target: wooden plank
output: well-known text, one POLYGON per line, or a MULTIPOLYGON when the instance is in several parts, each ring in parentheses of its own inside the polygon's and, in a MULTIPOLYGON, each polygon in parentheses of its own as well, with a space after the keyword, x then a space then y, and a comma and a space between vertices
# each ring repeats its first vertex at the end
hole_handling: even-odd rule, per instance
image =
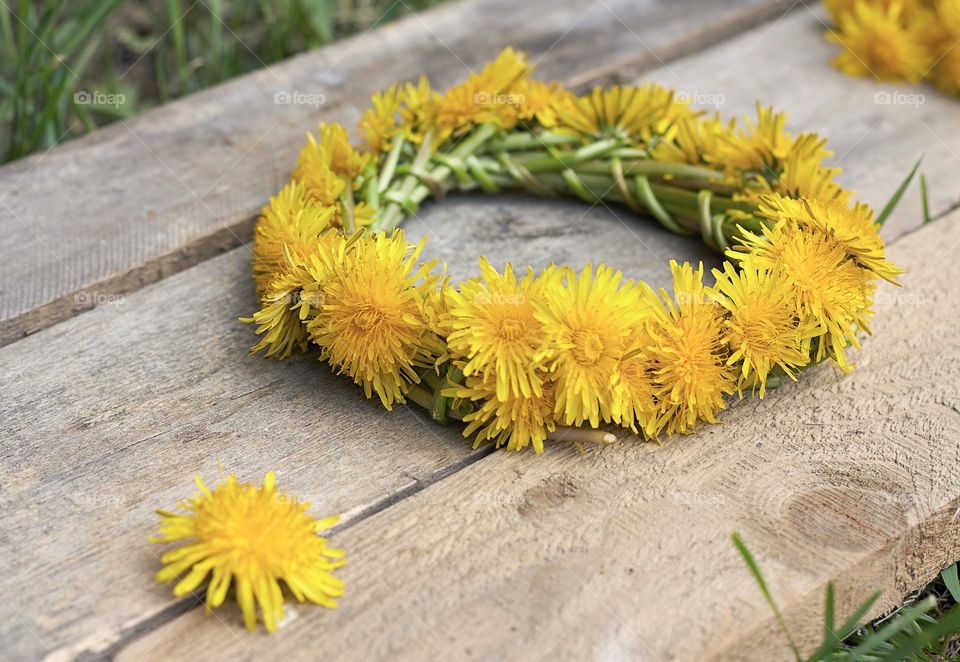
MULTIPOLYGON (((174 599, 168 587, 152 584, 161 548, 145 542, 156 526, 155 507, 169 507, 192 492, 194 473, 216 479, 218 460, 247 479, 259 479, 266 470, 277 470, 283 487, 313 502, 316 514, 346 512, 350 524, 483 456, 472 452, 459 427, 443 428, 402 407, 389 415, 344 378, 337 377, 311 357, 282 363, 246 356, 243 350, 254 341, 253 328, 236 320, 257 307, 249 275, 249 250, 240 248, 1 349, 0 426, 3 450, 0 510, 4 572, 0 578, 0 591, 14 598, 0 602, 0 637, 6 655, 16 658, 66 657, 103 652, 170 618, 193 603, 174 599)), ((428 250, 448 259, 451 272, 462 275, 475 270, 475 251, 503 255, 511 243, 517 263, 577 262, 605 259, 628 266, 629 275, 664 285, 668 281, 667 256, 710 257, 701 242, 668 234, 649 220, 558 201, 462 196, 431 208, 410 226, 416 236, 432 228, 428 250)))
MULTIPOLYGON (((954 174, 960 165, 960 135, 957 131, 957 99, 940 94, 932 86, 885 83, 845 76, 829 65, 838 48, 822 38, 829 20, 822 8, 801 3, 799 9, 710 49, 679 60, 642 76, 672 87, 708 111, 718 110, 725 116, 754 115, 757 101, 788 113, 788 127, 795 132, 816 132, 828 139, 828 146, 836 153, 832 163, 846 170, 838 179, 879 211, 921 155, 928 182, 932 214, 941 214, 958 205, 960 190, 954 174)), ((883 230, 889 240, 917 228, 923 221, 919 186, 912 187, 902 201, 900 212, 883 230)))
POLYGON ((118 652, 118 660, 150 660, 185 656, 256 659, 261 656, 300 659, 321 652, 342 659, 492 659, 557 657, 575 659, 786 659, 789 655, 763 599, 730 542, 730 532, 739 530, 762 566, 800 644, 809 651, 821 633, 822 595, 828 580, 839 584, 839 613, 848 613, 875 588, 885 592, 874 613, 890 606, 960 556, 960 487, 955 470, 960 462, 960 352, 955 321, 960 313, 960 272, 954 214, 905 237, 891 247, 891 259, 908 268, 903 290, 882 289, 875 331, 858 356, 859 368, 846 378, 827 365, 813 370, 800 383, 771 392, 764 401, 748 400, 726 412, 723 423, 663 445, 626 443, 582 454, 556 446, 540 457, 496 453, 334 537, 351 555, 343 574, 350 590, 337 611, 303 608, 274 636, 243 634, 237 614, 226 608, 213 619, 196 609, 150 632, 118 652))
POLYGON ((163 107, 128 122, 117 123, 78 141, 0 168, 0 344, 4 344, 206 259, 249 239, 253 216, 288 176, 306 132, 321 120, 354 124, 372 92, 395 81, 415 79, 424 72, 441 88, 454 83, 508 44, 527 50, 541 63, 544 76, 584 82, 614 71, 635 73, 718 40, 791 7, 789 0, 720 0, 704 5, 697 0, 656 0, 640 3, 629 0, 527 0, 464 0, 398 22, 384 28, 290 60, 163 107), (312 103, 277 105, 276 94, 298 97, 312 103))

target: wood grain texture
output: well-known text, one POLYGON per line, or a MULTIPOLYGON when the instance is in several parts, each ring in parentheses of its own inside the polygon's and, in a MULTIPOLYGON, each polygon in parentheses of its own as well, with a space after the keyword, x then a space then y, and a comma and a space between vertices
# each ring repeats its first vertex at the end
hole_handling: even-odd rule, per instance
POLYGON ((579 455, 572 448, 553 446, 540 457, 497 452, 334 537, 351 555, 343 574, 350 591, 335 612, 297 606, 277 636, 241 633, 238 615, 227 608, 212 619, 196 609, 130 643, 117 657, 122 660, 168 659, 187 655, 223 659, 307 659, 322 655, 345 659, 509 659, 770 660, 790 657, 765 603, 730 541, 731 531, 740 531, 764 570, 799 642, 808 651, 820 635, 823 591, 828 580, 838 582, 838 612, 847 614, 875 588, 885 592, 875 611, 891 606, 960 555, 960 479, 960 352, 955 321, 960 314, 960 263, 956 260, 958 212, 903 238, 890 248, 893 260, 909 269, 902 289, 886 288, 880 293, 875 332, 857 357, 859 368, 846 378, 827 365, 815 368, 800 383, 771 392, 764 401, 746 400, 724 414, 722 423, 659 447, 632 441, 579 455))
MULTIPOLYGON (((800 3, 797 10, 712 48, 668 64, 643 76, 673 87, 704 109, 728 116, 755 115, 756 102, 788 112, 788 128, 796 133, 813 131, 828 139, 828 147, 836 153, 831 164, 844 169, 839 181, 877 209, 882 208, 919 158, 923 157, 922 172, 926 173, 933 216, 956 206, 960 200, 960 187, 954 174, 960 166, 960 134, 957 130, 958 107, 956 98, 945 96, 928 85, 898 84, 845 76, 829 65, 839 48, 823 39, 830 21, 819 5, 800 3)), ((902 199, 898 216, 886 223, 884 234, 889 240, 917 228, 923 222, 920 189, 914 185, 902 199)))
POLYGON ((527 0, 462 0, 247 75, 52 150, 0 168, 0 344, 4 344, 190 266, 248 240, 254 215, 287 178, 306 133, 322 120, 354 125, 372 93, 396 81, 415 79, 425 72, 441 89, 455 82, 509 44, 529 51, 545 77, 584 83, 614 72, 633 74, 697 49, 782 12, 792 4, 786 0, 715 0, 705 5, 697 0, 527 0), (300 98, 308 103, 276 104, 277 94, 300 98))
MULTIPOLYGON (((0 577, 0 592, 15 598, 0 602, 0 637, 5 655, 20 660, 102 653, 190 606, 153 581, 162 547, 146 543, 156 526, 155 508, 169 508, 193 491, 192 478, 197 472, 215 481, 218 461, 245 479, 260 479, 267 470, 277 470, 281 486, 314 503, 314 514, 347 513, 347 526, 483 456, 472 452, 459 427, 442 428, 404 406, 390 414, 310 357, 281 363, 247 356, 243 350, 254 342, 253 328, 236 321, 257 306, 249 275, 249 251, 243 247, 1 349, 4 378, 0 386, 0 437, 3 441, 0 523, 4 572, 0 577)), ((460 277, 476 271, 476 254, 511 255, 519 264, 555 261, 572 264, 606 259, 625 267, 628 275, 664 285, 669 281, 668 257, 711 258, 702 242, 669 234, 647 219, 572 203, 464 196, 433 207, 410 224, 411 235, 430 234, 427 250, 448 260, 450 272, 460 277)))

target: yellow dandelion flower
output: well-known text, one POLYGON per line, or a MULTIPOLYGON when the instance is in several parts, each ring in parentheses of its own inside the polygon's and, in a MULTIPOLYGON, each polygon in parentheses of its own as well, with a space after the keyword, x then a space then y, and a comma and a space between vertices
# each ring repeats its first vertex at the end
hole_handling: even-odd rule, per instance
POLYGON ((336 207, 340 196, 348 184, 332 167, 332 161, 330 151, 321 148, 310 135, 309 142, 301 151, 292 178, 303 185, 308 193, 321 204, 328 207, 336 207))
POLYGON ((903 5, 899 2, 891 2, 887 7, 865 2, 858 2, 852 11, 838 16, 838 32, 827 33, 827 39, 841 46, 844 50, 834 58, 833 65, 842 72, 852 76, 865 76, 883 80, 905 80, 916 83, 928 68, 927 55, 920 41, 903 23, 903 5))
POLYGON ((525 121, 535 121, 545 128, 554 128, 558 123, 558 113, 571 103, 573 97, 563 86, 556 82, 546 83, 532 79, 524 78, 514 88, 513 96, 519 101, 518 115, 519 119, 525 121))
POLYGON ((548 363, 550 371, 557 379, 556 414, 559 422, 565 425, 579 425, 585 421, 597 428, 601 419, 611 421, 612 396, 610 378, 617 368, 630 340, 630 333, 644 317, 646 309, 632 282, 621 287, 622 274, 602 264, 595 271, 588 263, 579 276, 568 270, 563 279, 553 278, 544 289, 544 304, 538 308, 537 317, 543 322, 549 345, 553 348, 554 356, 548 363))
POLYGON ((756 107, 757 113, 756 123, 752 118, 744 116, 743 121, 744 126, 737 131, 725 135, 726 145, 721 154, 720 160, 743 170, 768 170, 777 168, 778 163, 788 156, 794 144, 794 136, 785 130, 786 114, 774 112, 771 107, 763 107, 758 103, 756 107))
POLYGON ((860 202, 851 207, 843 201, 816 199, 795 199, 774 195, 762 197, 758 214, 777 223, 795 223, 809 229, 818 231, 832 238, 857 265, 874 276, 896 284, 896 277, 903 272, 885 258, 885 245, 879 234, 880 226, 874 221, 872 208, 860 202))
POLYGON ((904 17, 910 17, 925 4, 929 0, 825 0, 824 5, 836 23, 842 15, 853 12, 856 5, 867 3, 879 8, 886 9, 896 3, 902 5, 904 17))
POLYGON ((710 118, 701 118, 696 116, 680 117, 676 123, 670 140, 660 140, 654 147, 652 155, 655 160, 674 163, 703 164, 724 167, 723 157, 725 146, 735 139, 733 132, 732 123, 725 123, 717 116, 710 118))
POLYGON ((867 273, 848 257, 842 246, 825 232, 796 223, 787 223, 766 227, 762 236, 744 231, 744 247, 728 251, 728 256, 740 260, 743 269, 779 269, 790 286, 799 317, 813 319, 826 333, 818 346, 817 360, 827 355, 834 358, 841 369, 848 370, 844 349, 849 344, 859 348, 856 331, 862 329, 869 332, 868 322, 870 301, 873 286, 868 283, 867 273))
POLYGON ((437 104, 440 95, 432 89, 426 76, 421 76, 417 84, 406 83, 401 91, 401 95, 403 104, 400 110, 405 137, 418 144, 422 142, 424 135, 436 124, 437 104))
POLYGON ((344 564, 343 551, 329 547, 326 540, 316 534, 337 523, 337 516, 318 521, 307 512, 310 503, 301 503, 276 488, 274 472, 269 472, 261 486, 238 482, 234 474, 211 490, 197 477, 198 495, 179 504, 185 513, 160 511, 160 535, 150 540, 157 542, 186 541, 184 545, 165 553, 161 559, 165 566, 156 576, 157 581, 168 584, 187 572, 174 587, 174 594, 179 597, 191 593, 209 578, 205 600, 208 612, 222 604, 233 584, 246 628, 252 631, 256 626, 258 605, 267 631, 272 632, 283 615, 282 582, 296 599, 332 608, 336 606, 335 598, 343 595, 343 582, 331 573, 344 564))
POLYGON ((525 54, 508 47, 493 61, 487 64, 479 73, 470 75, 466 81, 451 88, 437 101, 436 127, 438 131, 438 140, 445 140, 447 136, 463 134, 478 124, 493 123, 505 129, 513 128, 518 118, 517 107, 518 97, 511 92, 511 87, 531 73, 533 68, 527 64, 525 54))
POLYGON ((809 363, 809 341, 821 331, 811 319, 798 319, 796 305, 790 285, 779 272, 749 268, 737 271, 730 262, 724 262, 724 271, 712 270, 717 284, 707 293, 729 312, 725 320, 723 342, 729 346, 731 354, 727 362, 731 367, 740 364, 739 388, 759 385, 759 397, 764 398, 767 377, 775 366, 779 366, 787 376, 795 380, 795 371, 809 363))
POLYGON ((511 264, 507 264, 501 276, 484 257, 480 257, 481 278, 463 281, 457 289, 450 289, 446 297, 447 313, 443 321, 448 330, 447 343, 453 353, 464 360, 463 373, 467 376, 479 375, 485 380, 495 379, 497 398, 506 401, 509 392, 518 395, 539 395, 540 382, 535 376, 549 356, 545 350, 543 325, 536 315, 535 300, 541 299, 544 279, 535 279, 532 268, 518 282, 511 264))
POLYGON ((728 364, 723 342, 724 309, 710 298, 703 284, 703 264, 695 271, 689 263, 679 265, 672 259, 670 264, 674 282, 674 298, 660 290, 667 309, 658 311, 651 329, 654 343, 649 352, 656 361, 656 395, 660 408, 647 427, 646 432, 652 438, 664 430, 669 435, 689 432, 698 421, 716 422, 716 414, 725 407, 725 396, 734 392, 735 374, 728 364))
MULTIPOLYGON (((637 433, 649 429, 658 409, 656 395, 657 391, 656 374, 657 364, 651 349, 655 343, 649 329, 649 320, 645 319, 630 332, 630 339, 625 352, 621 357, 611 379, 612 396, 611 405, 611 417, 614 422, 637 433)), ((646 285, 639 285, 643 290, 642 297, 650 302, 656 297, 646 285)))
POLYGON ((837 200, 845 203, 849 198, 849 192, 845 190, 835 181, 835 177, 841 173, 842 169, 823 166, 823 161, 834 154, 825 148, 826 140, 814 134, 799 134, 789 153, 783 161, 783 170, 776 184, 776 191, 791 197, 816 198, 827 200, 837 200))
POLYGON ((400 130, 397 119, 403 100, 402 91, 396 83, 385 90, 374 94, 371 99, 371 107, 366 110, 358 123, 358 131, 362 138, 364 147, 375 154, 379 154, 388 151, 392 145, 392 141, 400 130))
POLYGON ((497 396, 497 382, 495 378, 467 377, 464 384, 443 391, 449 397, 479 403, 476 409, 462 419, 467 423, 463 433, 466 438, 476 434, 474 445, 475 448, 485 441, 493 441, 498 448, 506 443, 508 450, 519 451, 531 444, 537 453, 543 452, 543 443, 556 428, 553 415, 555 404, 555 386, 543 372, 533 377, 538 386, 527 395, 510 392, 502 399, 497 396))
POLYGON ((291 181, 275 196, 271 197, 268 205, 264 206, 254 232, 252 266, 257 292, 262 295, 267 291, 270 284, 276 277, 284 274, 297 265, 305 264, 306 257, 314 252, 315 247, 321 236, 331 228, 334 219, 335 209, 318 203, 310 194, 306 185, 297 181, 291 181))
POLYGON ((352 146, 347 130, 339 124, 325 124, 320 124, 319 137, 315 137, 312 133, 308 133, 308 143, 302 150, 313 153, 311 157, 304 157, 302 153, 300 157, 308 162, 316 161, 325 163, 335 174, 348 180, 354 180, 364 168, 369 159, 369 155, 358 152, 352 146))
POLYGON ((693 114, 687 104, 675 98, 673 91, 649 82, 641 87, 628 87, 612 86, 608 88, 595 87, 588 96, 575 98, 559 117, 559 125, 577 132, 590 139, 621 138, 637 143, 649 141, 653 135, 663 133, 680 118, 693 114))
MULTIPOLYGON (((352 216, 356 228, 369 228, 377 219, 378 209, 364 202, 361 201, 354 204, 352 210, 352 216)), ((339 212, 342 218, 343 212, 342 207, 339 212)))
POLYGON ((960 96, 960 35, 960 4, 952 0, 941 0, 934 5, 933 10, 925 10, 918 13, 914 22, 917 40, 925 48, 930 68, 925 74, 934 85, 944 92, 956 96, 960 96))
POLYGON ((262 337, 251 349, 253 353, 264 351, 267 358, 285 359, 295 351, 304 352, 307 348, 308 335, 304 323, 311 311, 316 309, 317 296, 303 295, 304 291, 315 290, 317 285, 307 270, 302 268, 296 268, 272 281, 267 291, 260 298, 260 309, 249 318, 240 318, 244 322, 257 324, 256 334, 262 337))
POLYGON ((405 403, 404 395, 410 383, 420 382, 414 366, 424 364, 423 336, 429 330, 420 313, 422 300, 435 285, 435 278, 429 275, 434 263, 416 264, 426 240, 414 246, 408 245, 399 229, 389 236, 382 232, 372 236, 366 234, 344 240, 335 250, 323 251, 311 268, 318 282, 323 283, 323 303, 318 314, 306 324, 311 339, 322 348, 322 355, 339 373, 348 375, 363 388, 367 398, 376 393, 388 411, 395 402, 405 403))

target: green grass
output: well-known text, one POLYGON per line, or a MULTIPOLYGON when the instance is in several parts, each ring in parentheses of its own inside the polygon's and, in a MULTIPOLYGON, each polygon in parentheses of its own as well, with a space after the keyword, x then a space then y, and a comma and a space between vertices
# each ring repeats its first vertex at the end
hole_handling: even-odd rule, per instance
POLYGON ((826 588, 822 641, 814 651, 805 654, 799 649, 758 565, 739 535, 734 533, 732 539, 774 616, 797 662, 900 662, 935 662, 960 659, 960 581, 958 577, 958 565, 954 564, 941 572, 937 579, 908 597, 894 610, 868 623, 861 622, 881 594, 874 593, 841 623, 837 623, 835 609, 835 590, 831 582, 826 588))
POLYGON ((0 163, 48 148, 112 121, 133 116, 143 110, 337 39, 442 2, 433 0, 227 0, 0 0, 0 163))

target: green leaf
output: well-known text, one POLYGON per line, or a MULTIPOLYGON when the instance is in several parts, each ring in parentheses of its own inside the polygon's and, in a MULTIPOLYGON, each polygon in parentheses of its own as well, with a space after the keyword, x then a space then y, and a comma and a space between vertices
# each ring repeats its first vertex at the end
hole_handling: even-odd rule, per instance
POLYGON ((954 601, 960 604, 960 577, 958 577, 958 566, 960 563, 956 563, 941 572, 941 576, 954 601))
POLYGON ((783 632, 794 655, 798 661, 803 660, 798 648, 791 635, 784 619, 755 560, 738 533, 734 532, 731 537, 734 544, 744 560, 749 570, 774 614, 780 627, 783 632))
POLYGON ((881 227, 897 206, 899 202, 912 180, 917 171, 922 160, 922 156, 916 163, 908 175, 882 210, 876 221, 881 227))

